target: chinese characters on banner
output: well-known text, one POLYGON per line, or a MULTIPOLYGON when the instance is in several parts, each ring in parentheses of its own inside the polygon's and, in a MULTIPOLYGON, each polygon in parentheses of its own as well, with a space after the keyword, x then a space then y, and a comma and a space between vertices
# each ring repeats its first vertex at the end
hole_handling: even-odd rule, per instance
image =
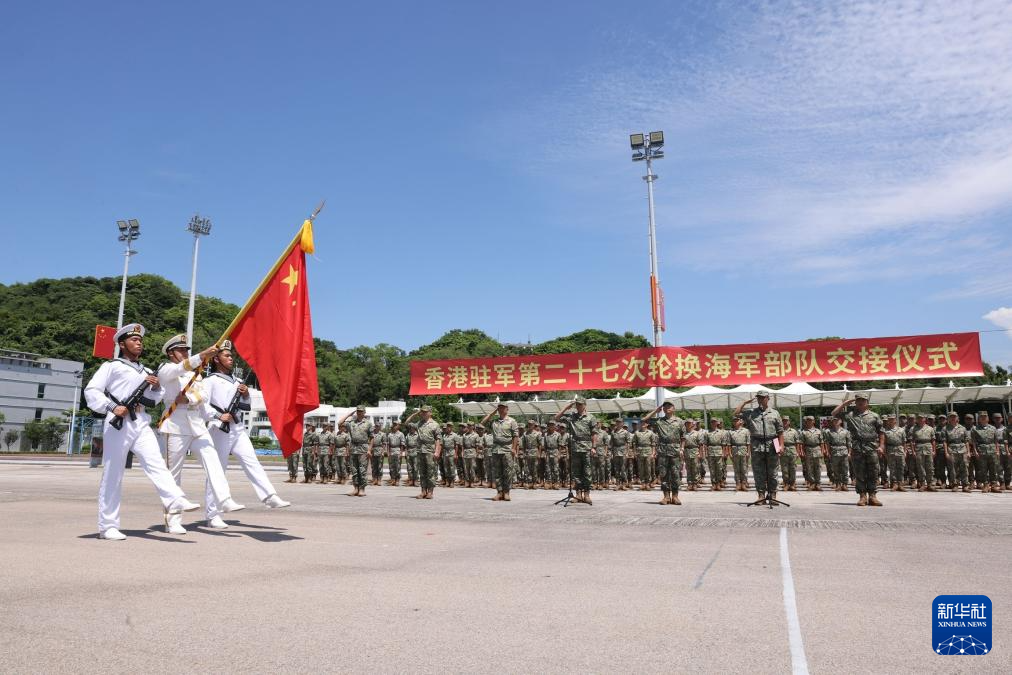
POLYGON ((755 344, 684 347, 665 347, 565 354, 412 361, 410 395, 495 393, 504 392, 639 388, 652 386, 671 387, 703 385, 775 384, 779 383, 924 378, 982 375, 982 365, 978 333, 963 333, 919 336, 755 344))

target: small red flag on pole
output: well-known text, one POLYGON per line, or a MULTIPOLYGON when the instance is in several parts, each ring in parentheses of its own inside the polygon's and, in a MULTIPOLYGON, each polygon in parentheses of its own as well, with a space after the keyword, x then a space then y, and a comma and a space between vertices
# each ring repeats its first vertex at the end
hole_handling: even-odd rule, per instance
POLYGON ((115 354, 115 346, 114 337, 116 330, 113 326, 96 325, 95 330, 93 346, 93 356, 98 358, 107 359, 113 358, 115 354))

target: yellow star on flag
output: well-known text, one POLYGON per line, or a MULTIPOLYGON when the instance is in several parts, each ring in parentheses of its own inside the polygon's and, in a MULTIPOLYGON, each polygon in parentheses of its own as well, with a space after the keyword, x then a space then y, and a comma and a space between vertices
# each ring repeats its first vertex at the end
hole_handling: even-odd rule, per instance
POLYGON ((298 273, 292 265, 289 265, 289 272, 287 277, 281 279, 281 282, 288 286, 289 296, 294 292, 294 289, 298 283, 298 273))

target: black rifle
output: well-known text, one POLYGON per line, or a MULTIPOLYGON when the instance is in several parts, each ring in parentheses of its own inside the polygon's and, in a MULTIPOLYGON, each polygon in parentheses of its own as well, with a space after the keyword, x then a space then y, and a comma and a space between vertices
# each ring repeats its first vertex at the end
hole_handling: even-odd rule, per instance
MULTIPOLYGON (((227 408, 223 410, 214 406, 217 411, 222 414, 229 414, 234 420, 239 410, 249 410, 250 408, 247 404, 245 407, 242 403, 243 396, 237 387, 236 391, 227 408)), ((230 422, 222 422, 220 428, 223 433, 230 433, 230 422)), ((242 384, 245 384, 245 378, 244 380, 242 384)))
MULTIPOLYGON (((127 398, 122 401, 117 400, 110 392, 106 391, 105 394, 117 406, 123 406, 127 408, 128 414, 132 422, 136 420, 136 408, 141 405, 153 405, 153 402, 144 397, 146 390, 150 387, 150 383, 145 379, 127 398)), ((121 430, 124 422, 124 417, 114 416, 110 424, 114 429, 121 430)))

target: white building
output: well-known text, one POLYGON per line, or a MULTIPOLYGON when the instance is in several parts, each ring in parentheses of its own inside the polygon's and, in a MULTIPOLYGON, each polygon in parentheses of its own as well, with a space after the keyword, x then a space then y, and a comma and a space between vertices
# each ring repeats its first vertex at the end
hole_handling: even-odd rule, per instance
MULTIPOLYGON (((267 415, 262 392, 251 387, 250 391, 251 403, 251 410, 246 419, 247 428, 251 437, 264 436, 277 440, 267 415)), ((367 407, 366 417, 387 427, 394 421, 402 417, 406 409, 406 403, 402 401, 379 401, 379 405, 374 407, 367 407)), ((325 404, 305 415, 305 423, 319 426, 327 423, 336 425, 337 420, 349 412, 353 411, 355 407, 336 407, 325 404)))
MULTIPOLYGON (((84 364, 80 362, 60 359, 46 358, 40 355, 16 350, 0 349, 0 408, 6 419, 3 425, 4 432, 15 430, 21 435, 18 441, 10 450, 29 451, 33 449, 23 433, 25 424, 55 416, 69 423, 69 418, 64 417, 65 413, 77 407, 84 364)), ((70 436, 65 432, 62 444, 58 450, 66 451, 70 436)))

